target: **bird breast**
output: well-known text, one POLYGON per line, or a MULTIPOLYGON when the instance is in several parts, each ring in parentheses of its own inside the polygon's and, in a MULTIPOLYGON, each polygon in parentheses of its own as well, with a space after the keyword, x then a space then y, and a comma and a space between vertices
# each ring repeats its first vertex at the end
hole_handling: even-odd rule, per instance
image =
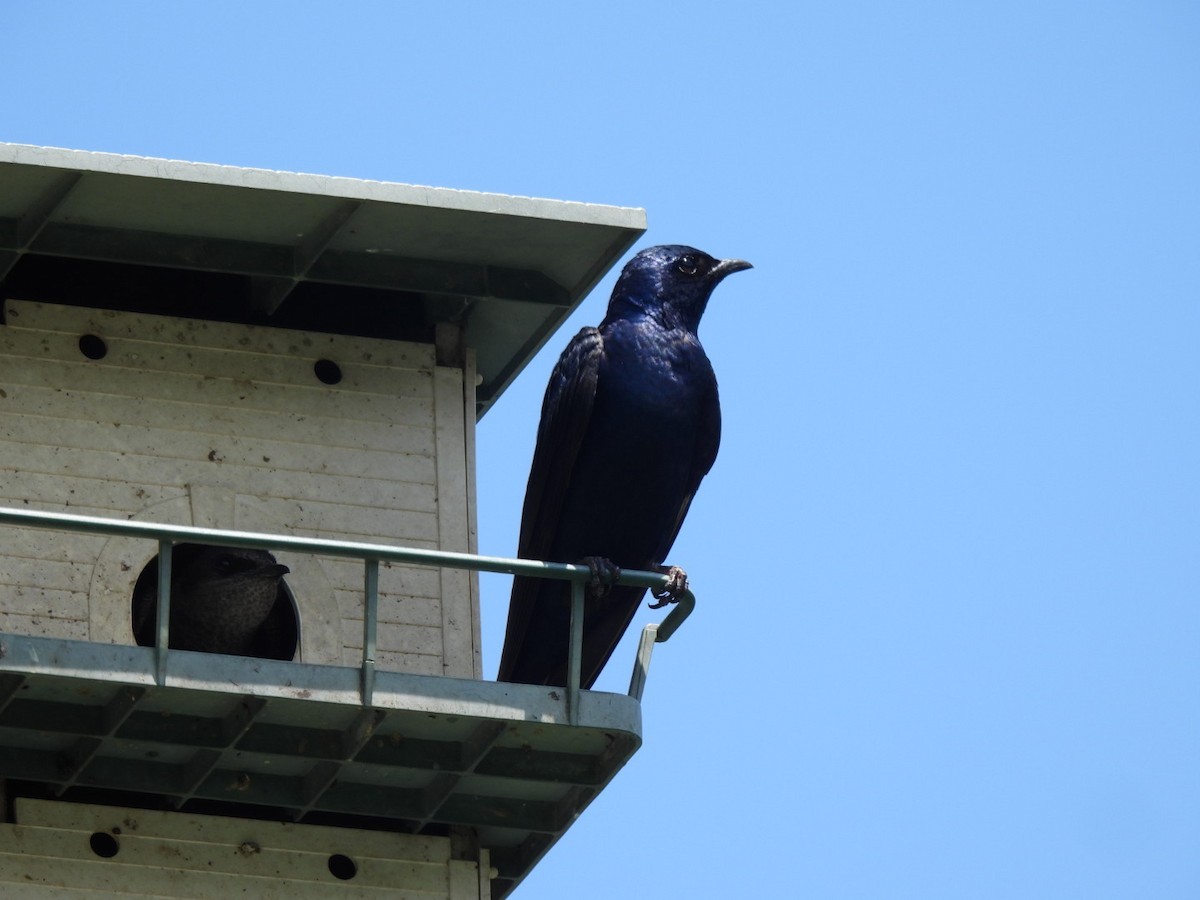
POLYGON ((578 455, 560 519, 561 525, 555 541, 555 558, 574 559, 580 555, 606 556, 621 566, 640 567, 656 562, 665 535, 672 534, 682 504, 688 495, 701 411, 715 399, 715 379, 699 344, 676 339, 652 352, 638 352, 634 342, 625 343, 614 353, 614 343, 606 339, 604 359, 600 367, 590 427, 578 455))
POLYGON ((711 366, 696 335, 681 329, 665 329, 643 321, 638 328, 615 329, 604 337, 604 354, 598 377, 597 402, 608 405, 617 418, 639 419, 639 425, 650 426, 649 416, 661 417, 662 427, 669 428, 672 420, 683 421, 693 417, 695 408, 707 399, 715 382, 711 366))

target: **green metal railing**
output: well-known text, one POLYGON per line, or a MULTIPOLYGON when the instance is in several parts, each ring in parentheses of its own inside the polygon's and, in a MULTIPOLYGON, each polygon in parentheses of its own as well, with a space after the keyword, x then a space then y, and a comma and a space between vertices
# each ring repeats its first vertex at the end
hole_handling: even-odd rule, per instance
MULTIPOLYGON (((568 657, 567 711, 570 724, 578 723, 585 586, 592 576, 591 569, 582 565, 482 556, 476 554, 395 547, 387 545, 143 522, 0 507, 0 523, 45 529, 145 539, 158 543, 158 602, 155 647, 157 684, 166 684, 170 614, 171 548, 183 542, 266 549, 358 559, 364 563, 364 589, 363 652, 361 662, 361 697, 363 705, 371 706, 374 688, 376 637, 378 614, 378 572, 381 561, 428 567, 449 568, 571 581, 571 611, 568 657)), ((641 700, 654 643, 667 641, 695 606, 695 597, 685 588, 663 621, 643 628, 628 694, 641 700)), ((623 569, 617 584, 662 589, 670 582, 665 574, 623 569)))

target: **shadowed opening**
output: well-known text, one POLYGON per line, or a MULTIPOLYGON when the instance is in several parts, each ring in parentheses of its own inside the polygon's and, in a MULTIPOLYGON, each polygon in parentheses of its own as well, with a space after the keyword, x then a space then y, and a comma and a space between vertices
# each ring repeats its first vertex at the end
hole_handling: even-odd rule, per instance
MULTIPOLYGON (((257 658, 287 660, 295 659, 299 646, 299 618, 296 605, 285 578, 281 578, 275 601, 267 618, 258 629, 253 648, 249 655, 257 658)), ((158 555, 156 554, 145 566, 136 581, 131 602, 131 626, 136 644, 140 646, 154 646, 157 630, 157 605, 158 555)), ((182 542, 173 547, 172 570, 174 576, 187 569, 189 562, 209 545, 182 542)), ((177 647, 177 636, 171 634, 170 647, 177 647)), ((172 600, 174 604, 177 586, 173 581, 172 600)))
POLYGON ((340 880, 349 880, 354 878, 357 873, 357 865, 350 857, 342 854, 332 854, 328 860, 328 866, 330 873, 340 880))
POLYGON ((317 378, 323 383, 329 385, 337 385, 342 379, 342 372, 340 366, 334 361, 327 359, 320 359, 314 365, 314 372, 317 378))
POLYGON ((107 353, 107 346, 105 341, 100 337, 94 334, 84 334, 79 339, 78 345, 82 354, 89 359, 94 360, 98 360, 104 358, 107 353))
POLYGON ((106 832, 94 832, 89 839, 89 845, 92 851, 98 856, 104 858, 111 858, 116 856, 119 851, 119 844, 114 836, 106 832))

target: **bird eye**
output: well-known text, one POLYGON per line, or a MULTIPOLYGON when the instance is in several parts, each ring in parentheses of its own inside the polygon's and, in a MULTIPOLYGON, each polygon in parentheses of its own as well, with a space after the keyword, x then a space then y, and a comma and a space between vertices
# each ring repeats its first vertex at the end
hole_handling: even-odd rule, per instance
POLYGON ((698 264, 697 259, 693 256, 689 254, 683 256, 678 260, 677 267, 680 272, 689 275, 694 275, 698 269, 698 264))
POLYGON ((226 575, 233 575, 249 571, 255 567, 253 560, 231 554, 222 554, 214 563, 214 568, 219 574, 226 575))

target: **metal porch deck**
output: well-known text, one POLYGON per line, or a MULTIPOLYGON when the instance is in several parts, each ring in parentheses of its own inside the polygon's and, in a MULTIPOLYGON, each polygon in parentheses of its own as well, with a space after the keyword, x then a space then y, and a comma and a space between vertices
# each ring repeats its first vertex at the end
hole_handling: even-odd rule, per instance
POLYGON ((359 669, 171 651, 165 684, 157 684, 154 649, 11 635, 0 636, 0 777, 28 783, 61 798, 108 796, 162 808, 444 834, 454 825, 474 826, 497 871, 492 896, 503 897, 516 885, 632 755, 641 743, 640 703, 627 695, 581 691, 577 724, 570 726, 564 689, 376 672, 372 706, 362 706, 359 669))

